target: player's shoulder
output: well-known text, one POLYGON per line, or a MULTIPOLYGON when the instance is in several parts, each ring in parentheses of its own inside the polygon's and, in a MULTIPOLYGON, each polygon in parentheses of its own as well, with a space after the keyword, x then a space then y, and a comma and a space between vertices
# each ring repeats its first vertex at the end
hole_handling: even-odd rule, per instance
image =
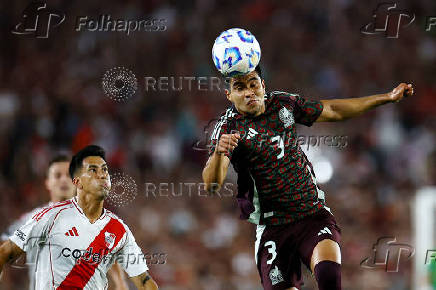
POLYGON ((266 96, 267 99, 275 99, 281 101, 286 101, 295 100, 298 96, 299 98, 299 94, 289 92, 281 91, 275 90, 277 91, 272 91, 267 93, 266 96))
POLYGON ((32 217, 33 220, 38 221, 44 218, 49 218, 58 215, 59 212, 66 209, 72 208, 75 206, 74 205, 71 199, 69 200, 52 203, 46 206, 39 208, 34 209, 31 213, 33 214, 32 217))
POLYGON ((232 119, 238 115, 238 113, 235 107, 233 106, 231 106, 229 107, 219 115, 219 117, 218 121, 225 122, 226 122, 232 119))
POLYGON ((113 219, 117 222, 121 224, 125 231, 128 231, 129 229, 129 228, 125 222, 117 215, 111 211, 107 209, 104 210, 106 211, 105 213, 109 218, 113 219))

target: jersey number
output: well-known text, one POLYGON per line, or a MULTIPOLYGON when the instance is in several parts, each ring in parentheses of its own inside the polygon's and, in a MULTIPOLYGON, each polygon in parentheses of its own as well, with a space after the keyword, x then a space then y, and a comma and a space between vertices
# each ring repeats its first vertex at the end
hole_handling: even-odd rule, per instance
POLYGON ((271 138, 271 142, 273 143, 277 141, 278 142, 278 146, 280 150, 280 152, 278 156, 277 155, 277 159, 279 159, 283 157, 284 155, 284 142, 281 136, 279 135, 280 136, 275 136, 271 138))
POLYGON ((267 264, 272 264, 272 263, 275 259, 277 255, 276 250, 276 245, 274 241, 267 241, 264 245, 266 246, 264 247, 269 247, 268 249, 268 253, 272 254, 272 258, 267 261, 267 264))

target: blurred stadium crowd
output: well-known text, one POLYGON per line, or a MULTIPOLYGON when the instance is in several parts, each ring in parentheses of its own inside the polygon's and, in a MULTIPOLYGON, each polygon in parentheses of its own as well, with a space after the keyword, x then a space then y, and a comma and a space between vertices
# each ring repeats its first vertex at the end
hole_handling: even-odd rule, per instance
MULTIPOLYGON (((222 90, 201 91, 194 88, 177 91, 144 91, 144 77, 218 76, 211 59, 211 47, 216 36, 228 27, 248 28, 260 41, 267 89, 295 92, 312 99, 353 97, 388 92, 402 81, 414 83, 416 96, 400 103, 387 105, 365 115, 342 123, 315 124, 311 129, 300 127, 300 134, 348 136, 348 144, 346 148, 310 147, 308 153, 315 166, 318 160, 328 161, 334 173, 321 186, 326 193, 327 202, 342 228, 343 289, 409 289, 411 284, 411 264, 405 261, 398 273, 360 268, 360 262, 373 254, 372 246, 381 236, 395 236, 399 242, 413 244, 410 205, 417 188, 436 183, 436 171, 430 169, 435 163, 436 86, 434 82, 436 53, 435 33, 427 32, 419 22, 401 31, 399 39, 388 39, 380 35, 363 35, 359 28, 373 20, 372 13, 378 2, 344 0, 326 1, 216 1, 212 0, 182 1, 116 1, 94 2, 49 1, 48 5, 66 13, 66 22, 50 31, 49 39, 39 39, 11 34, 10 29, 20 21, 27 1, 1 2, 0 116, 0 229, 4 229, 23 213, 48 201, 43 181, 47 164, 53 153, 62 150, 73 152, 93 142, 106 148, 111 171, 121 171, 133 177, 138 187, 138 195, 133 203, 112 209, 127 222, 144 252, 166 254, 165 264, 150 265, 150 271, 162 288, 167 290, 190 289, 261 289, 254 261, 254 226, 238 219, 236 200, 230 196, 205 196, 201 190, 190 188, 185 184, 201 182, 201 170, 207 158, 207 152, 192 149, 193 142, 204 138, 204 127, 229 105, 222 90), (105 14, 124 19, 149 18, 166 19, 167 30, 158 32, 133 32, 129 36, 121 32, 75 32, 75 16, 105 14), (105 71, 116 66, 132 69, 138 80, 138 91, 129 101, 118 103, 105 96, 101 88, 101 78, 105 71), (155 195, 147 193, 146 183, 172 183, 155 195)), ((0 289, 25 289, 24 270, 8 269, 0 289)), ((404 8, 415 12, 419 20, 436 8, 433 1, 415 1, 404 8)), ((313 279, 306 273, 306 289, 313 289, 313 279)), ((230 187, 236 196, 236 186, 230 187)), ((234 174, 228 182, 235 182, 234 174)))

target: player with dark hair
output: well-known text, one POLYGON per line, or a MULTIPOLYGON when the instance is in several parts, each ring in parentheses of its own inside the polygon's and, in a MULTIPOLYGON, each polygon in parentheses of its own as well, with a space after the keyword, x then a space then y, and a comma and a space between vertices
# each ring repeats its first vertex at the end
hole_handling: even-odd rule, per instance
MULTIPOLYGON (((18 220, 11 224, 1 236, 1 242, 7 241, 10 236, 14 234, 14 232, 22 226, 37 213, 41 211, 45 207, 53 205, 55 203, 67 200, 75 196, 76 190, 70 178, 69 171, 70 157, 65 154, 57 154, 50 160, 46 175, 45 186, 50 196, 50 202, 43 206, 34 209, 22 215, 18 220)), ((128 289, 128 286, 124 280, 124 274, 116 262, 109 271, 109 275, 114 283, 116 290, 123 290, 128 289)), ((35 289, 35 262, 37 257, 27 253, 26 258, 26 266, 28 267, 29 279, 29 289, 35 289)))
POLYGON ((266 93, 259 66, 253 72, 229 79, 229 89, 225 91, 227 98, 232 104, 221 116, 212 133, 208 160, 202 173, 203 179, 209 191, 216 191, 223 184, 230 162, 238 175, 238 191, 237 198, 242 217, 256 224, 255 259, 264 289, 299 289, 303 283, 301 273, 301 261, 310 269, 317 281, 319 289, 326 290, 341 289, 341 254, 339 245, 341 232, 325 201, 324 193, 317 184, 312 166, 296 141, 296 123, 310 126, 315 122, 327 122, 340 121, 354 117, 383 104, 398 102, 407 96, 413 95, 413 88, 411 84, 402 83, 388 93, 357 98, 310 101, 296 94, 276 91, 266 93))
POLYGON ((30 220, 16 231, 0 248, 0 272, 7 262, 13 261, 25 252, 36 257, 35 263, 36 289, 107 289, 107 272, 115 262, 119 263, 127 273, 137 288, 150 290, 157 289, 157 285, 147 273, 148 268, 141 250, 138 246, 129 228, 115 215, 103 207, 104 199, 112 188, 104 151, 100 146, 90 145, 79 151, 65 168, 64 172, 69 174, 77 191, 77 196, 65 201, 51 204, 34 214, 30 220))

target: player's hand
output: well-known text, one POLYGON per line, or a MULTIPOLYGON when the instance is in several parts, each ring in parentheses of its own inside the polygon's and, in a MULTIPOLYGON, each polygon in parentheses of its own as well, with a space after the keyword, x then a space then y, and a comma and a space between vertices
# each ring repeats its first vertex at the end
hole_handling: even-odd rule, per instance
POLYGON ((402 100, 403 98, 411 96, 414 94, 414 90, 412 84, 401 83, 388 94, 391 100, 391 102, 398 102, 402 100))
POLYGON ((240 139, 240 137, 239 133, 236 133, 232 134, 222 134, 219 140, 218 144, 216 148, 216 153, 221 154, 229 153, 233 151, 236 146, 237 146, 240 139))

